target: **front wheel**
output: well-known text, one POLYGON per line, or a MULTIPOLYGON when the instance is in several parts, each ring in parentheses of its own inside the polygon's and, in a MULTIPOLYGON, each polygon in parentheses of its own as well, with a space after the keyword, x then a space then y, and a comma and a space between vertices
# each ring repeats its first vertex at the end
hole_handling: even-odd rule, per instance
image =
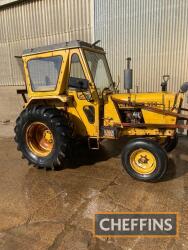
POLYGON ((135 139, 133 139, 126 144, 122 152, 122 162, 124 170, 131 176, 139 180, 146 181, 156 181, 162 178, 166 172, 168 163, 168 160, 167 155, 164 149, 156 142, 149 139, 139 138, 135 139))

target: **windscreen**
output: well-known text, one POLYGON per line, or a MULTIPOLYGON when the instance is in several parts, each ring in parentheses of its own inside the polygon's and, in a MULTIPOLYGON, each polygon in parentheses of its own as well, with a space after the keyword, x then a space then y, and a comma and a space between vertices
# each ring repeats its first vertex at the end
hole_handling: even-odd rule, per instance
POLYGON ((85 54, 92 76, 97 89, 100 91, 107 87, 108 88, 112 87, 112 79, 109 68, 106 58, 105 54, 99 53, 94 52, 85 50, 85 54))

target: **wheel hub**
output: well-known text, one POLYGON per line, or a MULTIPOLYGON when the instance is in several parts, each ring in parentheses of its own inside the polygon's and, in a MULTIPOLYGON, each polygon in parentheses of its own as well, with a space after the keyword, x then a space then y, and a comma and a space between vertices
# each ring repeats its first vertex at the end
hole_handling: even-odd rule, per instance
POLYGON ((141 163, 145 164, 143 163, 148 163, 149 160, 146 155, 144 156, 141 155, 138 161, 139 161, 139 163, 143 164, 141 163))
POLYGON ((133 152, 130 157, 130 163, 132 167, 134 170, 135 171, 140 174, 149 174, 153 172, 155 170, 156 166, 157 165, 155 156, 150 151, 143 149, 138 149, 133 152))
POLYGON ((28 147, 31 151, 34 154, 40 157, 44 157, 49 155, 53 149, 54 143, 53 135, 50 129, 45 124, 38 122, 34 122, 27 128, 26 133, 26 142, 28 147))
POLYGON ((43 134, 44 139, 49 143, 53 143, 53 136, 50 130, 45 130, 43 134))

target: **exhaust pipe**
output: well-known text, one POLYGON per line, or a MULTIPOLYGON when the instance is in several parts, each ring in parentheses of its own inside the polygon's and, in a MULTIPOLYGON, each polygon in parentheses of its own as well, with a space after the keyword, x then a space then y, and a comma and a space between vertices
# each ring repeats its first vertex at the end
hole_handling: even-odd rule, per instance
POLYGON ((179 92, 182 93, 184 93, 188 91, 188 82, 184 82, 180 88, 179 92))
POLYGON ((130 93, 131 88, 132 90, 133 80, 133 71, 134 70, 130 69, 130 65, 131 59, 129 56, 126 60, 127 60, 127 69, 124 70, 124 89, 127 90, 127 93, 130 93))

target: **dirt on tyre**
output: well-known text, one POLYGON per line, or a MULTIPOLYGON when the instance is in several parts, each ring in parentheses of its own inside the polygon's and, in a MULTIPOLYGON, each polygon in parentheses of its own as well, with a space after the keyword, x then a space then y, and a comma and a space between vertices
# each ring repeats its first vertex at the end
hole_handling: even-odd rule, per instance
POLYGON ((122 159, 123 169, 132 177, 142 181, 157 181, 162 178, 165 174, 167 170, 168 163, 168 159, 166 151, 156 142, 152 140, 143 138, 137 138, 129 141, 124 147, 122 153, 122 159))
POLYGON ((16 121, 15 134, 15 141, 16 141, 18 150, 22 152, 23 158, 27 159, 29 163, 41 168, 47 168, 56 169, 62 167, 70 151, 72 131, 69 120, 67 114, 62 111, 55 108, 50 107, 38 106, 35 106, 24 109, 16 121))

